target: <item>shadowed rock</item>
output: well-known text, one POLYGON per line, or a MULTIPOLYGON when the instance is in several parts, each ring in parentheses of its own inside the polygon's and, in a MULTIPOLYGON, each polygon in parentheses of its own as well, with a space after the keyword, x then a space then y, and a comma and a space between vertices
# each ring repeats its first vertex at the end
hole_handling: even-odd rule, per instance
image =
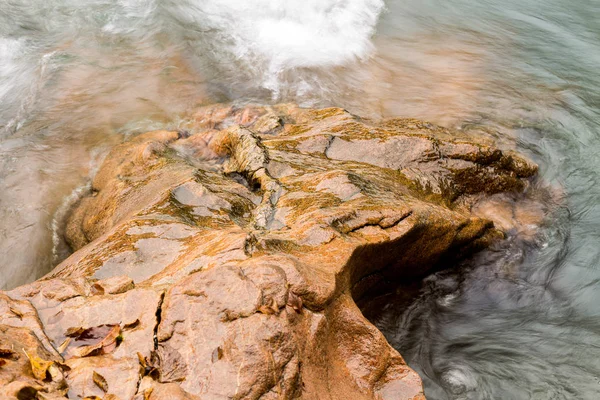
POLYGON ((56 364, 64 374, 64 385, 35 378, 20 359, 0 365, 0 385, 14 384, 13 393, 27 386, 46 395, 90 396, 145 399, 424 399, 420 380, 374 326, 365 319, 354 302, 386 282, 421 277, 503 237, 491 221, 471 215, 471 205, 483 195, 523 190, 536 167, 522 158, 457 136, 453 132, 415 120, 366 121, 337 108, 314 110, 284 105, 269 107, 212 106, 196 111, 190 124, 191 136, 176 132, 150 132, 115 147, 93 181, 92 193, 81 201, 72 214, 67 229, 68 241, 77 251, 43 279, 1 295, 0 335, 7 331, 22 348, 56 364))

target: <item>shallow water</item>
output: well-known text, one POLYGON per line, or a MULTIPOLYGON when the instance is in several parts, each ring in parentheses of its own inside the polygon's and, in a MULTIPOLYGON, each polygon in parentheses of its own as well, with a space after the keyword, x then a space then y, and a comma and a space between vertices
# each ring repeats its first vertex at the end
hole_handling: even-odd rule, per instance
POLYGON ((478 0, 351 0, 347 1, 205 0, 0 0, 0 287, 11 287, 43 275, 66 254, 60 239, 60 222, 69 203, 82 191, 109 148, 128 135, 159 127, 173 128, 185 122, 186 112, 198 105, 220 101, 263 102, 293 101, 308 106, 338 105, 362 115, 416 117, 469 132, 485 133, 507 148, 517 148, 540 164, 539 186, 549 195, 541 197, 550 212, 532 240, 515 231, 504 245, 480 255, 462 268, 428 278, 416 292, 422 294, 409 308, 393 295, 383 308, 372 314, 374 321, 424 379, 426 394, 430 399, 596 399, 600 397, 600 202, 600 73, 600 3, 594 0, 478 0))

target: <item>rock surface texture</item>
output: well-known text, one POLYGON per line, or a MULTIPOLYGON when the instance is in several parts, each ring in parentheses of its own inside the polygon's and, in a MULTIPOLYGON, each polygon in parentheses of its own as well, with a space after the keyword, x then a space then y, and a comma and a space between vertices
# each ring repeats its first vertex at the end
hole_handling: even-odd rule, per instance
POLYGON ((520 157, 459 137, 456 133, 416 120, 398 119, 374 123, 337 108, 314 110, 289 105, 237 108, 223 104, 197 110, 187 131, 157 131, 141 135, 114 148, 94 179, 90 195, 82 199, 68 220, 67 239, 76 251, 45 278, 0 295, 0 399, 150 399, 424 399, 420 378, 358 309, 355 302, 375 291, 385 282, 419 278, 503 237, 491 221, 473 216, 469 210, 478 199, 495 193, 522 191, 537 168, 520 157))

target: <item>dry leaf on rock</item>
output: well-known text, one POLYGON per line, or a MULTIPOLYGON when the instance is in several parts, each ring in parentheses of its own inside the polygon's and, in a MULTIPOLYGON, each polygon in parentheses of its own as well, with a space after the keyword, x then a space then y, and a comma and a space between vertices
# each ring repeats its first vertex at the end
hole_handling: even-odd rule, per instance
POLYGON ((259 307, 258 310, 260 313, 270 315, 276 314, 280 311, 275 300, 271 298, 271 301, 269 305, 264 304, 259 307))
POLYGON ((184 380, 187 371, 187 367, 180 353, 168 344, 159 344, 159 345, 156 351, 152 351, 150 358, 143 358, 141 354, 137 354, 140 360, 140 364, 144 367, 145 375, 149 375, 161 383, 165 383, 176 382, 184 380))
POLYGON ((64 383, 64 377, 63 373, 61 369, 57 363, 53 362, 48 368, 47 372, 50 376, 53 382, 64 383))
POLYGON ((157 369, 154 365, 154 361, 155 362, 152 358, 157 358, 152 354, 150 359, 146 358, 142 354, 138 352, 137 354, 139 362, 142 368, 143 368, 143 373, 142 371, 143 376, 150 376, 154 378, 158 376, 159 373, 157 369))
POLYGON ((63 342, 57 349, 60 354, 62 354, 66 349, 69 345, 72 339, 69 337, 67 337, 63 342))
POLYGON ((86 330, 85 328, 79 327, 71 327, 65 332, 65 336, 72 338, 79 338, 86 330))
POLYGON ((123 339, 121 335, 121 327, 117 325, 113 327, 113 328, 101 342, 102 348, 102 353, 107 354, 113 352, 120 344, 123 339))
POLYGON ((22 319, 24 315, 23 313, 22 313, 18 310, 12 307, 9 307, 10 312, 17 316, 20 319, 22 319))
POLYGON ((139 352, 137 352, 137 355, 140 365, 145 369, 147 366, 146 360, 144 356, 139 352))
POLYGON ((153 388, 149 388, 144 391, 144 400, 149 400, 152 393, 154 389, 153 388))
POLYGON ((83 346, 76 348, 71 351, 71 355, 77 357, 82 357, 98 355, 101 353, 102 345, 99 343, 95 345, 83 346))
POLYGON ((83 343, 92 343, 75 348, 71 351, 71 355, 77 357, 82 357, 103 354, 107 354, 113 352, 120 343, 122 339, 121 334, 121 329, 119 325, 105 325, 94 328, 90 328, 80 332, 75 336, 76 342, 83 343))
POLYGON ((213 364, 214 363, 219 360, 223 357, 223 351, 221 347, 219 346, 213 351, 211 360, 213 364))
POLYGON ((30 356, 25 350, 23 350, 30 362, 32 371, 35 378, 41 380, 46 380, 47 376, 48 369, 53 365, 54 361, 48 361, 34 355, 30 356))
POLYGON ((159 366, 160 375, 159 382, 164 383, 175 382, 184 380, 187 371, 187 367, 179 352, 168 344, 160 344, 157 349, 157 354, 160 361, 159 366))
POLYGON ((108 384, 105 378, 100 374, 95 371, 93 371, 93 380, 97 387, 98 386, 105 394, 108 390, 108 384))

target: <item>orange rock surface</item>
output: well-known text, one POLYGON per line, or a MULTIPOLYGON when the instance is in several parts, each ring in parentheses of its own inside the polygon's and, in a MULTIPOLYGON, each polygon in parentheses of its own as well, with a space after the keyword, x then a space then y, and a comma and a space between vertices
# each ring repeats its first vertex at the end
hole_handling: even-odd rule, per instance
POLYGON ((15 351, 0 358, 0 397, 8 399, 35 392, 41 398, 170 399, 424 399, 420 378, 358 309, 355 302, 377 291, 382 282, 420 278, 502 238, 492 222, 472 215, 473 201, 496 193, 522 191, 537 167, 520 157, 417 120, 397 119, 375 123, 337 108, 314 110, 284 104, 270 107, 217 105, 197 110, 187 132, 151 131, 115 147, 94 179, 91 194, 80 201, 68 222, 67 237, 75 252, 46 277, 0 295, 0 339, 0 348, 8 346, 15 351), (50 363, 44 380, 37 378, 24 351, 50 363))

